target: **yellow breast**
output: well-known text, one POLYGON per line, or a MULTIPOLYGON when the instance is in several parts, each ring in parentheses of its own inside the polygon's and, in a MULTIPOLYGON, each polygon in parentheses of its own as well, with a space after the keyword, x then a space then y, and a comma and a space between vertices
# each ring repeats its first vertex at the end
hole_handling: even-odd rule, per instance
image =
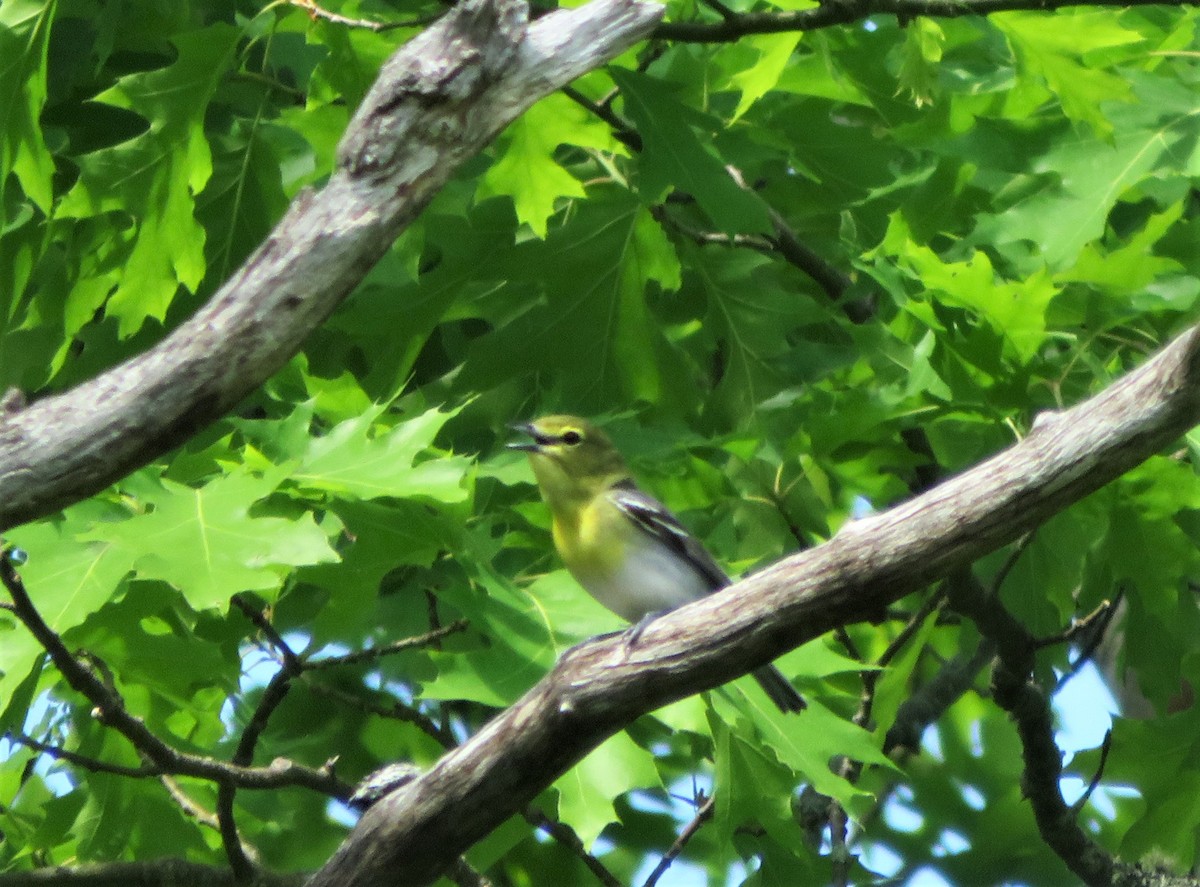
POLYGON ((623 525, 626 519, 614 508, 608 506, 602 498, 597 503, 586 506, 571 514, 555 514, 553 522, 553 540, 558 551, 568 569, 587 590, 592 591, 597 584, 604 584, 619 570, 625 558, 626 538, 630 528, 623 525))

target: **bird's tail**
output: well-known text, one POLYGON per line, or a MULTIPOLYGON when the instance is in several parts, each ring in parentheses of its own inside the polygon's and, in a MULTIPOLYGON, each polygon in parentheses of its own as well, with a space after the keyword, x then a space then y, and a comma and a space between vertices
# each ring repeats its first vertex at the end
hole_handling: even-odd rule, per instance
POLYGON ((802 711, 807 705, 805 701, 779 670, 773 666, 767 665, 756 670, 751 674, 758 682, 771 700, 785 713, 802 711))

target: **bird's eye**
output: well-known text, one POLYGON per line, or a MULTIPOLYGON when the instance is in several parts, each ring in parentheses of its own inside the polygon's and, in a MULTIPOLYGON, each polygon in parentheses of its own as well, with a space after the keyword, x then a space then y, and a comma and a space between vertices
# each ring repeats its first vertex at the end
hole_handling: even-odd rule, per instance
POLYGON ((562 442, 570 446, 578 445, 582 440, 582 436, 577 430, 566 430, 561 436, 562 442))

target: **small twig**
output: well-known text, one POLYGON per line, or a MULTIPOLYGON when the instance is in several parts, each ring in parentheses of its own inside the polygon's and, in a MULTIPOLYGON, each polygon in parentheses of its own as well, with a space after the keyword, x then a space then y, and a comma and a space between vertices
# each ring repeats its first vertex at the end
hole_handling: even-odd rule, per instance
POLYGON ((100 772, 135 778, 157 776, 161 774, 161 769, 154 764, 146 763, 137 767, 108 763, 52 744, 46 743, 16 731, 10 731, 3 734, 6 739, 54 759, 64 761, 92 772, 100 772))
MULTIPOLYGON (((877 685, 883 669, 902 651, 930 615, 944 607, 946 602, 946 593, 944 588, 927 596, 875 662, 875 668, 862 671, 861 676, 863 687, 858 708, 852 718, 853 723, 865 729, 871 724, 877 685)), ((832 870, 831 882, 839 887, 849 883, 851 857, 848 850, 850 821, 842 805, 831 798, 828 813, 831 843, 830 857, 832 870)), ((847 756, 841 756, 837 773, 848 782, 855 783, 861 775, 862 763, 847 756)))
MULTIPOLYGON (((1000 12, 1027 10, 1047 12, 1078 4, 1078 0, 950 0, 846 0, 846 2, 827 2, 815 7, 794 11, 739 13, 733 18, 715 22, 666 22, 659 24, 652 36, 657 42, 718 43, 733 42, 750 35, 815 30, 862 21, 875 14, 895 15, 901 21, 919 16, 928 17, 956 18, 966 16, 985 16, 1000 12)), ((1151 6, 1160 0, 1093 0, 1093 6, 1151 6)))
MULTIPOLYGON (((283 701, 290 690, 292 681, 302 673, 303 663, 270 622, 261 609, 239 594, 232 597, 232 603, 239 608, 279 653, 281 658, 280 668, 269 680, 249 720, 244 727, 230 762, 236 766, 248 766, 253 762, 255 750, 272 714, 283 701)), ((256 868, 248 855, 236 824, 234 805, 237 786, 229 781, 221 781, 218 786, 216 813, 218 827, 231 869, 239 879, 249 878, 256 868)))
POLYGON ((1034 644, 1037 649, 1049 647, 1071 642, 1079 635, 1093 630, 1099 625, 1110 619, 1113 611, 1113 604, 1108 600, 1103 600, 1094 610, 1082 617, 1073 621, 1068 627, 1061 632, 1044 638, 1035 639, 1034 644))
POLYGON ((290 647, 273 626, 262 609, 256 606, 243 594, 236 594, 231 600, 266 638, 273 647, 278 650, 288 669, 298 672, 302 666, 301 659, 290 647))
POLYGON ((277 0, 266 9, 279 5, 284 5, 302 9, 314 20, 320 19, 335 24, 381 32, 402 28, 423 27, 436 22, 444 12, 397 22, 379 22, 363 19, 356 19, 326 10, 318 6, 314 0, 277 0))
POLYGON ((215 830, 219 830, 218 820, 214 813, 201 806, 186 793, 174 778, 165 774, 160 776, 160 781, 171 797, 186 815, 194 819, 199 823, 215 830))
POLYGON ((738 14, 719 0, 701 0, 708 6, 718 13, 721 17, 727 21, 733 20, 737 18, 738 14))
POLYGON ((165 743, 138 718, 129 713, 121 699, 67 650, 59 635, 48 626, 32 602, 14 566, 0 548, 0 581, 8 591, 12 600, 12 611, 43 648, 67 683, 91 703, 99 721, 120 733, 161 772, 189 776, 221 782, 228 781, 242 788, 271 789, 289 786, 305 787, 333 797, 347 797, 351 788, 329 772, 306 767, 279 758, 266 767, 239 767, 208 757, 180 751, 165 743))
MULTIPOLYGON (((930 615, 936 612, 940 612, 946 605, 947 599, 947 591, 943 585, 937 591, 928 595, 919 607, 912 614, 904 626, 876 661, 876 666, 881 669, 887 666, 904 647, 930 615)), ((870 672, 873 682, 878 679, 879 671, 870 672)))
POLYGON ((1100 758, 1095 772, 1087 788, 1083 794, 1071 807, 1072 813, 1078 815, 1101 782, 1111 747, 1112 739, 1112 731, 1110 727, 1107 731, 1100 747, 1100 758))
POLYGON ((463 858, 459 856, 444 875, 459 887, 492 887, 492 881, 476 870, 463 858))
POLYGON ((1120 610, 1125 594, 1125 588, 1119 588, 1112 599, 1111 604, 1100 618, 1091 622, 1088 631, 1083 632, 1083 638, 1077 654, 1059 680, 1059 686, 1063 685, 1077 674, 1091 660, 1102 643, 1112 623, 1120 610))
POLYGON ((378 703, 358 696, 338 688, 306 679, 305 686, 313 692, 331 697, 353 708, 381 717, 411 723, 446 748, 450 748, 458 744, 449 730, 439 725, 429 717, 417 709, 390 698, 387 703, 378 703))
POLYGON ((928 726, 941 718, 949 707, 971 689, 979 673, 995 657, 995 644, 983 638, 972 655, 959 654, 943 664, 933 678, 901 703, 894 722, 885 735, 883 746, 884 753, 889 754, 896 749, 905 749, 915 752, 919 747, 921 737, 928 726))
POLYGON ((325 658, 305 660, 302 665, 304 671, 313 671, 377 660, 387 656, 419 647, 435 644, 449 635, 463 631, 470 625, 467 619, 461 619, 420 635, 405 638, 383 646, 325 658))
POLYGON ((642 138, 635 128, 612 110, 610 104, 593 102, 573 87, 565 86, 560 90, 564 95, 609 125, 613 131, 613 136, 632 150, 639 153, 643 146, 642 138))
MULTIPOLYGON (((784 259, 804 273, 818 285, 831 302, 838 303, 846 317, 854 323, 860 324, 875 317, 875 309, 870 300, 860 299, 847 302, 841 301, 854 282, 851 278, 828 262, 818 253, 805 244, 781 213, 768 204, 766 208, 775 234, 769 239, 772 246, 784 259)), ((725 169, 735 183, 743 190, 749 192, 755 191, 746 182, 740 170, 730 164, 725 169)))
MULTIPOLYGON (((775 252, 775 246, 766 236, 741 234, 729 234, 722 232, 707 231, 689 226, 668 213, 663 206, 654 206, 649 209, 653 217, 666 227, 702 246, 711 245, 746 248, 762 253, 771 254, 775 252)), ((669 197, 667 203, 679 202, 678 196, 673 199, 669 197)))
POLYGON ((705 799, 698 809, 692 820, 685 827, 645 880, 642 887, 654 887, 673 862, 683 851, 694 836, 705 823, 710 820, 713 814, 715 794, 705 799))
POLYGON ((853 640, 844 626, 839 626, 834 632, 836 638, 846 651, 850 657, 861 662, 863 657, 857 645, 853 640))
POLYGON ((544 832, 577 856, 593 874, 599 882, 607 887, 623 887, 622 882, 596 857, 587 851, 582 841, 574 830, 564 823, 552 819, 536 807, 530 806, 521 812, 527 822, 544 832))
POLYGON ((1009 575, 1022 555, 1036 537, 1036 531, 1030 531, 1021 537, 1014 546, 1008 557, 994 576, 990 593, 994 596, 998 595, 1009 575))
POLYGON ((993 674, 994 699, 1010 715, 1016 726, 1023 750, 1024 768, 1021 787, 1032 806, 1039 833, 1042 838, 1076 876, 1089 885, 1109 885, 1115 870, 1115 860, 1092 840, 1079 826, 1076 813, 1065 801, 1061 793, 1062 754, 1055 742, 1053 719, 1049 699, 1033 679, 1037 642, 1005 608, 997 595, 987 594, 968 570, 962 570, 963 581, 951 581, 951 605, 974 621, 983 635, 996 646, 998 661, 993 674))

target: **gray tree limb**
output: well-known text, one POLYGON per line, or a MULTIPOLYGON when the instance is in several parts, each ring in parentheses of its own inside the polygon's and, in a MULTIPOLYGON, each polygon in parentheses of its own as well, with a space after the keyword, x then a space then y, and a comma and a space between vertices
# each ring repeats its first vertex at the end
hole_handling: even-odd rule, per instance
POLYGON ((258 874, 254 880, 238 882, 229 868, 215 867, 180 859, 165 858, 136 862, 87 863, 70 866, 54 866, 27 871, 0 873, 0 887, 299 887, 303 879, 303 875, 275 875, 263 872, 258 874))
POLYGON ((386 796, 369 809, 335 856, 309 883, 309 887, 373 887, 384 884, 418 885, 430 882, 456 857, 532 799, 593 748, 635 718, 679 698, 724 683, 838 626, 875 617, 889 604, 1013 540, 1151 456, 1200 421, 1200 325, 1183 334, 1151 360, 1093 398, 1065 412, 1043 415, 1025 439, 985 462, 888 511, 849 524, 829 542, 786 559, 718 593, 667 614, 649 624, 632 650, 623 634, 596 638, 567 652, 547 677, 466 743, 446 754, 430 771, 386 796))
POLYGON ((595 0, 583 7, 553 12, 530 23, 525 0, 466 0, 404 46, 387 63, 350 124, 339 149, 337 167, 320 193, 302 192, 269 237, 200 311, 151 350, 69 391, 21 407, 10 397, 0 411, 0 531, 54 512, 96 492, 179 444, 232 408, 282 366, 351 291, 458 168, 534 102, 608 60, 646 36, 662 16, 662 6, 638 0, 595 0))

